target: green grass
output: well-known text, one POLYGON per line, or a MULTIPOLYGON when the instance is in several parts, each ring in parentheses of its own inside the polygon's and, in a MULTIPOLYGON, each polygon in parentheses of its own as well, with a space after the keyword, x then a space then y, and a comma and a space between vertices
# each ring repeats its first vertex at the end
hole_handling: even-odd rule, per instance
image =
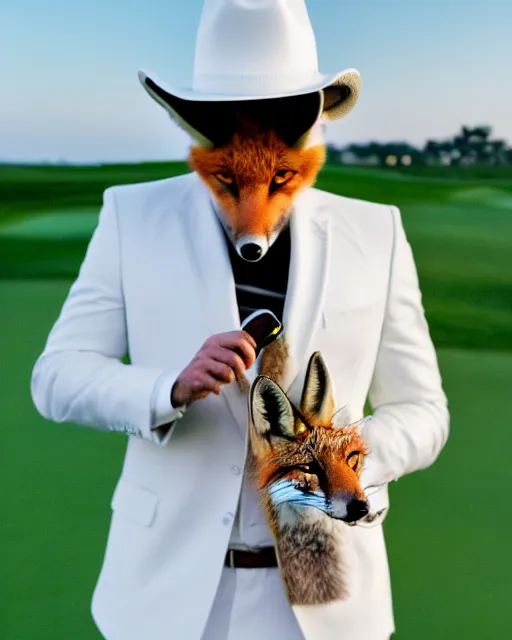
POLYGON ((124 165, 89 166, 83 167, 12 165, 0 165, 0 219, 26 212, 63 210, 69 207, 100 206, 102 191, 114 184, 121 184, 166 178, 183 173, 188 169, 184 162, 170 162, 168 163, 147 163, 124 165))
POLYGON ((1 538, 2 596, 0 603, 0 637, 4 640, 80 640, 99 638, 89 615, 89 602, 93 586, 101 564, 109 515, 109 497, 120 469, 124 439, 70 426, 48 424, 38 416, 31 402, 29 388, 30 371, 69 288, 69 282, 0 281, 0 299, 2 303, 0 315, 0 378, 2 382, 2 444, 0 449, 2 496, 1 538))
MULTIPOLYGON (((0 472, 2 491, 2 588, 0 634, 3 640, 100 640, 89 615, 89 600, 101 565, 109 518, 109 500, 120 470, 125 441, 124 436, 45 422, 34 410, 29 395, 29 373, 68 290, 69 282, 41 281, 0 281, 2 308, 0 337, 3 427, 0 472)), ((512 480, 508 458, 512 442, 512 397, 509 392, 512 375, 512 354, 440 350, 440 362, 452 413, 452 434, 448 445, 434 467, 401 480, 392 487, 392 508, 385 525, 393 582, 398 638, 421 640, 506 638, 510 630, 508 604, 512 513, 507 506, 507 490, 512 480)))
POLYGON ((451 435, 447 445, 436 464, 429 470, 412 474, 394 485, 391 490, 392 507, 385 528, 388 544, 399 638, 448 640, 459 638, 478 640, 485 637, 504 639, 510 636, 509 600, 510 584, 512 512, 508 506, 508 492, 512 479, 509 460, 512 437, 509 427, 512 422, 512 397, 509 390, 512 377, 512 354, 440 350, 439 359, 452 416, 451 435))
POLYGON ((98 222, 98 207, 93 207, 75 208, 70 208, 62 212, 47 212, 35 213, 7 218, 0 226, 0 235, 7 240, 24 239, 28 241, 35 239, 40 240, 59 241, 73 239, 81 239, 87 242, 90 238, 98 222))

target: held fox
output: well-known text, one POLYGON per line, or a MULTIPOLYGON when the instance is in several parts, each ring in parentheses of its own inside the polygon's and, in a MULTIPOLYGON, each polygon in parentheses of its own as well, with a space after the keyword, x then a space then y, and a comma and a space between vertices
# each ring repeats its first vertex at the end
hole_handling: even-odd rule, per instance
POLYGON ((289 600, 292 605, 322 604, 345 599, 350 593, 349 572, 345 523, 353 523, 367 514, 369 507, 359 480, 366 449, 357 426, 335 427, 335 411, 332 385, 325 362, 319 353, 314 353, 309 362, 299 410, 294 407, 277 383, 265 376, 257 377, 250 392, 250 439, 254 479, 259 490, 268 521, 274 536, 279 564, 289 600))

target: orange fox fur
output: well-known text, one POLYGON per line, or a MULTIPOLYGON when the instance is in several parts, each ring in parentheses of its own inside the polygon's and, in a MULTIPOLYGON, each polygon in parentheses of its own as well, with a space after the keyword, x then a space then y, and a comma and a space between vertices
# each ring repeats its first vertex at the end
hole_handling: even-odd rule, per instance
POLYGON ((275 540, 279 564, 289 600, 292 605, 319 604, 346 599, 350 592, 346 546, 347 524, 338 520, 352 521, 358 518, 349 518, 349 503, 366 506, 366 498, 359 479, 366 450, 357 428, 348 426, 338 428, 333 426, 334 406, 331 382, 321 354, 317 353, 311 357, 305 382, 300 411, 293 407, 281 388, 267 376, 258 376, 251 390, 251 419, 250 432, 252 472, 275 540))
POLYGON ((189 157, 189 164, 198 174, 209 189, 220 206, 225 218, 224 222, 231 232, 235 240, 242 235, 264 236, 268 239, 285 225, 288 220, 294 198, 302 190, 313 185, 325 159, 325 149, 323 145, 312 146, 308 148, 296 148, 285 143, 277 131, 263 129, 252 121, 242 119, 230 141, 223 146, 208 149, 197 146, 192 147, 189 157))

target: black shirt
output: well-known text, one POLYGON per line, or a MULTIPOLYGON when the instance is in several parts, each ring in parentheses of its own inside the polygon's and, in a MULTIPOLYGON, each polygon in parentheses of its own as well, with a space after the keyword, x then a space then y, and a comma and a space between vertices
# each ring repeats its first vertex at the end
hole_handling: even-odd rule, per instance
POLYGON ((261 309, 270 309, 282 323, 283 312, 288 281, 291 247, 289 224, 279 235, 264 257, 257 262, 249 262, 240 257, 229 238, 225 235, 235 282, 238 306, 241 322, 254 311, 261 309))

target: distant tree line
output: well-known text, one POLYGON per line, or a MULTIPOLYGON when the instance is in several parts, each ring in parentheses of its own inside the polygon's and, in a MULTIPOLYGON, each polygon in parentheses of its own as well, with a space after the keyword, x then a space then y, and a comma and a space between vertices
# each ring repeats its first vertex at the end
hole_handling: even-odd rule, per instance
POLYGON ((492 130, 491 126, 480 126, 472 127, 463 126, 460 132, 451 139, 439 141, 435 140, 428 140, 422 148, 417 147, 406 142, 393 142, 383 143, 375 142, 351 144, 340 149, 334 145, 328 145, 327 152, 329 162, 341 164, 362 164, 380 166, 408 166, 412 164, 472 166, 477 165, 512 165, 512 148, 504 140, 491 138, 492 130))

